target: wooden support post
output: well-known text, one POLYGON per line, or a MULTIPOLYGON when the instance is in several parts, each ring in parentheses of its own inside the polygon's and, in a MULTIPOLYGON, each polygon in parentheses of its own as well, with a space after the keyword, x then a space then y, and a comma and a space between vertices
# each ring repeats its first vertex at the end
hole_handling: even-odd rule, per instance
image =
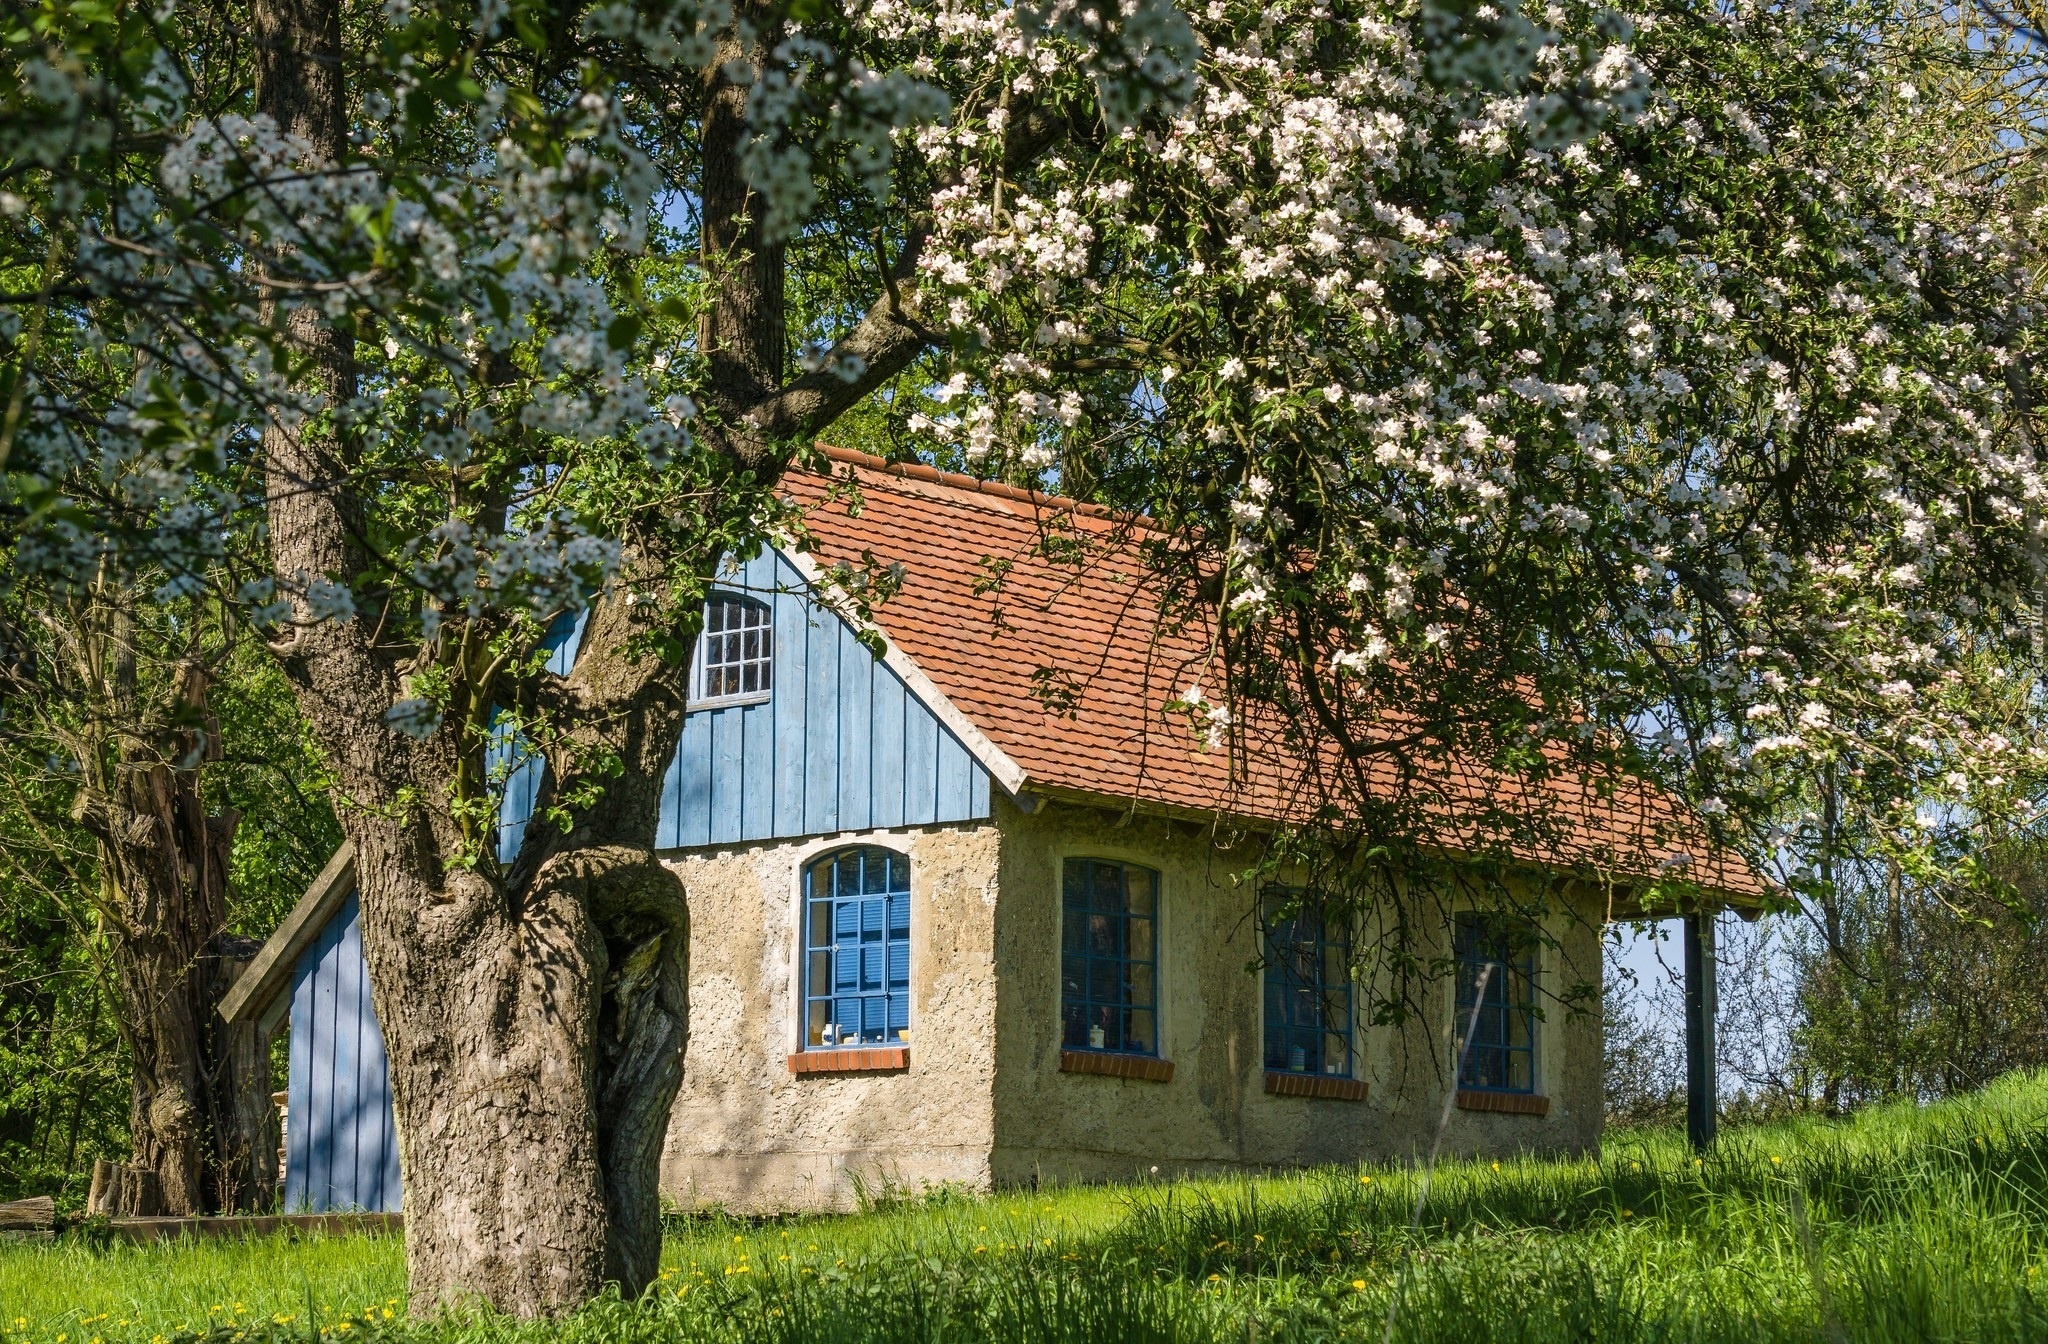
POLYGON ((1685 1035, 1687 1067, 1687 1129, 1689 1142, 1695 1151, 1703 1151, 1714 1141, 1717 1125, 1717 1096, 1714 1034, 1716 1013, 1714 919, 1712 911, 1698 911, 1684 916, 1685 1035))

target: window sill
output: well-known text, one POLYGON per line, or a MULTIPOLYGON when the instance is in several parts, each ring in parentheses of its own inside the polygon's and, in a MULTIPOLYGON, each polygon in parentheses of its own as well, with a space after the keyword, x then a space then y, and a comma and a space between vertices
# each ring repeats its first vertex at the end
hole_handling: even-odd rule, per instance
POLYGON ((1062 1049, 1060 1056, 1060 1071, 1066 1073, 1089 1074, 1163 1083, 1171 1080, 1174 1069, 1173 1062, 1153 1056, 1102 1051, 1062 1049))
POLYGON ((1467 1111, 1536 1116, 1541 1117, 1548 1116, 1551 1101, 1546 1097, 1532 1094, 1460 1089, 1455 1101, 1459 1108, 1467 1111))
POLYGON ((772 699, 772 691, 705 699, 689 699, 686 703, 686 714, 696 712, 767 703, 772 699))
POLYGON ((1367 1084, 1362 1080, 1326 1075, 1268 1070, 1264 1075, 1264 1091, 1273 1095, 1361 1102, 1367 1098, 1367 1084))
POLYGON ((908 1070, 908 1046, 884 1046, 880 1047, 828 1047, 791 1054, 788 1058, 789 1069, 795 1075, 867 1072, 896 1072, 908 1070))

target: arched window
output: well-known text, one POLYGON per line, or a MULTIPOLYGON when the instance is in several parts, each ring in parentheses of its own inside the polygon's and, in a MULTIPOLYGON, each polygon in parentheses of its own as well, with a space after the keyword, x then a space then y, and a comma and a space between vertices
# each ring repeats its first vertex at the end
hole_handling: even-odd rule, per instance
POLYGON ((765 699, 772 689, 773 633, 771 609, 761 601, 726 593, 713 593, 706 602, 704 625, 695 661, 692 702, 698 706, 740 703, 765 699))
POLYGON ((909 1031, 909 858, 879 847, 865 846, 832 851, 813 862, 805 873, 804 1044, 808 1050, 907 1043, 909 1031))

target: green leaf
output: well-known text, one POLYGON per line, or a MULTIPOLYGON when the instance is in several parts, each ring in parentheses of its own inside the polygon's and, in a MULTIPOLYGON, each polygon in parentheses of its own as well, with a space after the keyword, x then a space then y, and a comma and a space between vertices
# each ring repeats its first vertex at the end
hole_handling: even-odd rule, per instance
POLYGON ((481 279, 481 283, 494 316, 501 322, 508 321, 511 313, 511 306, 509 296, 502 286, 493 279, 487 276, 481 279))
POLYGON ((622 314, 614 319, 607 328, 606 333, 607 342, 613 349, 622 350, 630 349, 640 334, 643 325, 641 318, 633 314, 622 314))

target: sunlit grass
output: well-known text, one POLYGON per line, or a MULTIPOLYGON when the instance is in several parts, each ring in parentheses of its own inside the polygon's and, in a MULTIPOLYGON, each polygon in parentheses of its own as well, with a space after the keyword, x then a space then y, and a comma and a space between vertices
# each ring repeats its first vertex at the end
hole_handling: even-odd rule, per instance
POLYGON ((1330 1169, 1261 1178, 1074 1189, 976 1199, 945 1193, 853 1216, 750 1222, 714 1217, 678 1221, 665 1245, 662 1282, 640 1303, 603 1302, 564 1322, 527 1326, 477 1315, 407 1326, 402 1315, 402 1247, 395 1237, 370 1237, 90 1250, 76 1245, 0 1247, 0 1344, 118 1344, 186 1334, 313 1339, 403 1333, 420 1337, 779 1341, 1380 1339, 1394 1298, 1396 1340, 2048 1340, 2048 1075, 2009 1079, 1979 1096, 1934 1106, 1877 1108, 1848 1123, 1801 1121, 1734 1131, 1703 1161, 1669 1130, 1611 1134, 1601 1161, 1459 1160, 1439 1166, 1420 1227, 1411 1224, 1417 1174, 1394 1166, 1330 1169))

